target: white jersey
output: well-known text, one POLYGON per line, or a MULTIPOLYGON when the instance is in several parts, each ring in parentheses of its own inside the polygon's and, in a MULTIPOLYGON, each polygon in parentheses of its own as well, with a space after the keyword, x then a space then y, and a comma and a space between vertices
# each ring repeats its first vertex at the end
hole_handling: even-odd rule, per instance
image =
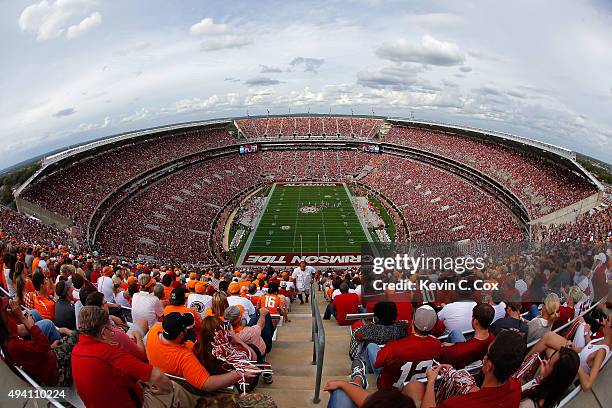
POLYGON ((311 266, 306 266, 304 271, 299 267, 295 268, 293 273, 292 278, 295 282, 297 290, 301 292, 310 289, 313 274, 317 271, 311 266))
POLYGON ((192 308, 201 315, 202 319, 206 318, 205 317, 205 313, 206 309, 212 307, 212 297, 208 295, 202 294, 193 293, 188 296, 187 303, 187 308, 192 308))

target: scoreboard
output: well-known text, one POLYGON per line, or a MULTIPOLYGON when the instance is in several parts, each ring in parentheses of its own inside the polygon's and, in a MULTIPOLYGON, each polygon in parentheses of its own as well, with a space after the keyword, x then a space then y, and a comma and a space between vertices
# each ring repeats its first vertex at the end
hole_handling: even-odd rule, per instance
POLYGON ((241 145, 239 148, 239 153, 242 154, 254 153, 258 151, 258 145, 256 144, 250 144, 248 145, 241 145))
POLYGON ((380 146, 378 145, 362 144, 361 147, 362 151, 370 153, 380 153, 380 146))

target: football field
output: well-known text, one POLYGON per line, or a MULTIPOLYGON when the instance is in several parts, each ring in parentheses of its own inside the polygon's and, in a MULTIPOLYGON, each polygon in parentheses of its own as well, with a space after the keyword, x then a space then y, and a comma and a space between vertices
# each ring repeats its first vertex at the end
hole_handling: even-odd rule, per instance
POLYGON ((265 209, 256 227, 249 237, 238 263, 243 265, 260 264, 268 259, 270 264, 290 263, 295 256, 357 255, 361 253, 363 243, 368 242, 369 234, 360 222, 355 212, 347 186, 342 183, 314 183, 310 184, 288 183, 275 183, 268 196, 265 209), (264 261, 251 262, 257 255, 264 261))

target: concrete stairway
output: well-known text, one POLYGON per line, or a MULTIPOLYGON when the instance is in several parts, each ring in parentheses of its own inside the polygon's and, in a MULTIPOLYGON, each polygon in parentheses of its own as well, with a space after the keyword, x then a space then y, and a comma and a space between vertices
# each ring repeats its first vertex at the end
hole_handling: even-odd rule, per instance
MULTIPOLYGON (((292 305, 292 311, 289 316, 292 322, 286 324, 280 329, 272 351, 268 358, 274 371, 274 384, 266 385, 261 382, 256 389, 271 396, 280 408, 326 407, 329 394, 322 391, 320 396, 321 402, 314 405, 313 401, 316 373, 316 365, 312 365, 313 344, 311 340, 311 308, 310 304, 299 305, 299 301, 292 305)), ((349 336, 349 327, 338 326, 333 318, 329 321, 324 321, 326 340, 323 371, 322 388, 329 379, 346 379, 350 371, 350 361, 348 356, 349 336)), ((322 315, 326 305, 321 292, 317 292, 318 304, 322 315)))

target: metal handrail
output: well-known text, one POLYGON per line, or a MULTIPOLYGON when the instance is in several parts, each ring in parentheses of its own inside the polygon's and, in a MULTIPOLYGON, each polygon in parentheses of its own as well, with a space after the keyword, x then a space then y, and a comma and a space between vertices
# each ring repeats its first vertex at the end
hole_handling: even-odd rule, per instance
POLYGON ((313 401, 316 404, 320 403, 320 395, 325 346, 325 332, 316 297, 316 290, 314 284, 311 284, 311 292, 312 332, 311 342, 313 340, 313 354, 312 365, 316 365, 316 377, 313 401))

